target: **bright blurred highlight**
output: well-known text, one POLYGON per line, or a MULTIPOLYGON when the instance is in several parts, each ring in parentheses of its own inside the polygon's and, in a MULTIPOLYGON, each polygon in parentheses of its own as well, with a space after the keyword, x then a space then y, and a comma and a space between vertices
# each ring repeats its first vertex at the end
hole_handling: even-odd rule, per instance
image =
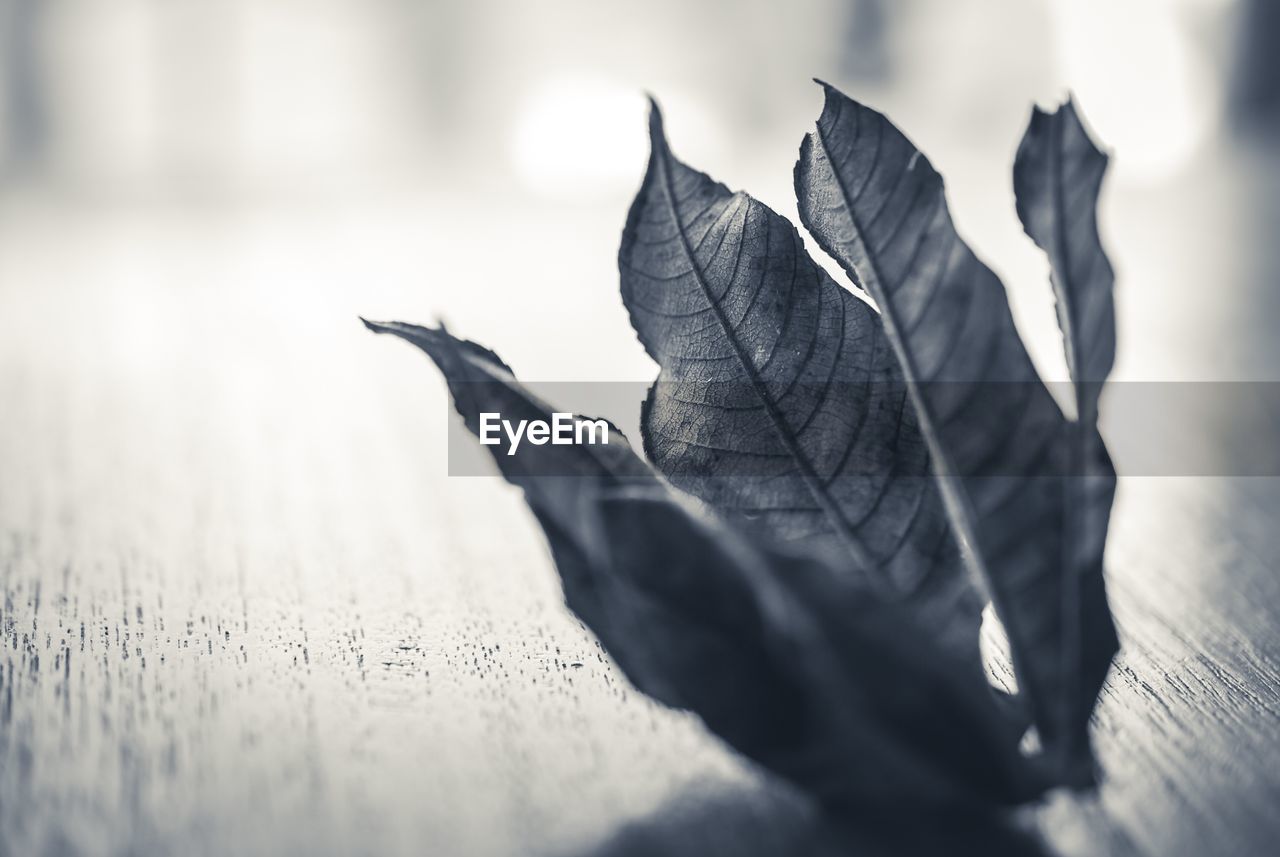
POLYGON ((1055 24, 1054 35, 1064 82, 1076 93, 1087 117, 1107 146, 1119 153, 1115 169, 1118 178, 1146 184, 1166 179, 1184 167, 1219 121, 1222 100, 1207 59, 1194 40, 1189 3, 1166 0, 1129 0, 1119 3, 1102 0, 1055 0, 1053 7, 1055 24))
POLYGON ((642 95, 598 78, 570 77, 550 80, 537 87, 518 110, 510 142, 510 158, 521 182, 531 191, 547 197, 581 199, 616 192, 635 184, 637 164, 643 163, 648 151, 643 131, 647 105, 642 95))

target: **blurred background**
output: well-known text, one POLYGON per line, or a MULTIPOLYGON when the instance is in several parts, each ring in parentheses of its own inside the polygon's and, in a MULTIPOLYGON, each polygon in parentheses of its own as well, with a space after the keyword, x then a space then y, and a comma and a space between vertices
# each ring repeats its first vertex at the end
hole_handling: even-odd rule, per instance
MULTIPOLYGON (((961 232, 1006 282, 1021 331, 1046 377, 1065 377, 1043 257, 1023 235, 1014 211, 1010 165, 1033 103, 1056 104, 1069 90, 1114 161, 1102 200, 1102 234, 1117 269, 1121 380, 1280 381, 1280 50, 1280 5, 1270 0, 566 0, 0 0, 0 584, 0 853, 388 853, 513 854, 585 845, 691 787, 752 778, 691 720, 638 700, 563 606, 539 536, 514 493, 488 480, 445 479, 445 394, 425 360, 362 329, 356 315, 424 322, 443 316, 459 333, 494 347, 525 379, 649 381, 656 371, 633 336, 617 292, 616 243, 647 158, 644 92, 662 101, 675 154, 796 220, 791 173, 801 138, 821 110, 818 76, 890 115, 939 167, 961 232)), ((1148 628, 1207 628, 1219 651, 1266 661, 1280 646, 1221 637, 1246 614, 1266 626, 1279 602, 1272 521, 1257 498, 1157 479, 1159 487, 1122 487, 1110 567, 1127 652, 1148 628)), ((1193 780, 1220 799, 1211 824, 1168 795, 1187 747, 1220 761, 1274 748, 1274 735, 1181 709, 1159 728, 1110 716, 1101 749, 1117 784, 1110 805, 1136 819, 1150 853, 1228 853, 1194 839, 1254 810, 1264 791, 1235 764, 1196 763, 1193 780)), ((1142 654, 1167 665, 1206 651, 1202 634, 1142 654)), ((1230 444, 1230 414, 1206 414, 1210 434, 1230 444)))
POLYGON ((160 308, 120 284, 148 282, 170 301, 210 283, 289 311, 295 327, 362 312, 425 318, 444 313, 466 333, 504 346, 526 375, 646 378, 651 369, 628 339, 609 260, 646 156, 642 92, 653 92, 666 106, 674 148, 686 159, 791 216, 790 171, 799 141, 820 108, 812 77, 825 78, 893 116, 945 174, 961 229, 1008 282, 1037 358, 1050 367, 1056 360, 1042 261, 1021 235, 1012 210, 1009 166, 1032 101, 1051 105, 1073 90, 1099 139, 1117 154, 1104 202, 1109 242, 1120 264, 1122 313, 1134 325, 1123 339, 1121 373, 1256 377, 1274 363, 1239 342, 1190 355, 1182 342, 1204 316, 1277 309, 1243 254, 1273 232, 1274 183, 1258 188, 1257 166, 1269 166, 1280 104, 1274 4, 1261 0, 804 0, 797 2, 438 2, 434 0, 116 0, 1 0, 0 5, 0 278, 8 321, 61 306, 32 304, 43 277, 102 294, 125 316, 160 308), (544 336, 590 350, 589 363, 537 344, 544 336), (53 266, 96 267, 93 276, 58 277, 53 266), (1194 300, 1183 285, 1207 284, 1214 301, 1194 300))

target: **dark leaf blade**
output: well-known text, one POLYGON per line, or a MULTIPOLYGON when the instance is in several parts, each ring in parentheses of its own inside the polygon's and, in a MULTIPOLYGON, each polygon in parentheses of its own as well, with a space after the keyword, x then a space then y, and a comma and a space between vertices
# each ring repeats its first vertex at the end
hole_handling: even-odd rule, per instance
MULTIPOLYGON (((588 625, 637 689, 668 705, 693 711, 731 746, 835 807, 901 804, 905 800, 950 807, 959 802, 1024 803, 1045 791, 1046 779, 1017 752, 1018 731, 1011 729, 973 661, 936 642, 906 605, 884 605, 855 586, 826 555, 792 552, 689 511, 618 436, 604 456, 586 446, 521 446, 514 456, 490 447, 505 478, 521 487, 547 538, 563 583, 567 605, 588 625), (547 468, 535 460, 549 456, 577 457, 555 461, 555 472, 577 476, 546 476, 547 468)), ((525 391, 496 354, 438 329, 366 322, 373 331, 398 335, 425 351, 443 372, 463 421, 474 430, 482 408, 530 415, 551 410, 525 391)))
POLYGON ((1070 499, 1065 489, 1067 423, 1036 372, 1017 333, 1002 284, 958 236, 947 209, 942 179, 921 152, 885 117, 823 84, 827 99, 816 130, 805 137, 795 175, 800 217, 821 245, 880 306, 889 341, 904 372, 956 531, 971 548, 969 557, 986 586, 1008 634, 1021 695, 1025 697, 1047 752, 1057 757, 1062 779, 1083 786, 1094 780, 1087 739, 1088 717, 1097 688, 1082 690, 1082 676, 1104 673, 1117 646, 1098 567, 1085 569, 1076 564, 1067 521, 1070 499))
MULTIPOLYGON (((1077 419, 1070 429, 1070 471, 1081 476, 1066 487, 1070 492, 1068 521, 1081 605, 1105 603, 1102 564, 1116 475, 1097 427, 1099 394, 1114 364, 1117 343, 1114 298, 1114 272, 1100 240, 1096 206, 1109 158, 1092 140, 1071 99, 1050 114, 1035 107, 1015 159, 1013 174, 1017 213, 1027 234, 1047 256, 1067 364, 1075 391, 1077 419)), ((1082 628, 1082 672, 1075 700, 1077 719, 1088 716, 1088 708, 1101 686, 1116 645, 1114 626, 1095 615, 1093 628, 1082 628)))
POLYGON ((1114 273, 1101 243, 1097 222, 1097 201, 1109 158, 1093 142, 1070 99, 1051 114, 1035 108, 1014 161, 1014 186, 1017 212, 1026 232, 1049 258, 1059 324, 1063 334, 1068 369, 1076 388, 1079 419, 1085 426, 1096 423, 1098 395, 1114 364, 1116 349, 1116 325, 1113 295, 1114 273))
POLYGON ((786 539, 835 538, 843 544, 855 573, 884 576, 887 591, 919 594, 960 638, 975 639, 981 603, 964 577, 938 492, 929 475, 928 455, 906 403, 906 391, 875 311, 832 280, 806 253, 800 235, 788 221, 745 193, 736 193, 673 157, 656 104, 650 118, 651 156, 645 179, 629 214, 619 254, 622 295, 638 337, 662 369, 641 415, 646 454, 673 483, 725 513, 742 515, 786 539))
MULTIPOLYGON (((1039 797, 1049 784, 1042 771, 1018 752, 1019 737, 982 678, 981 668, 935 638, 911 604, 883 602, 866 590, 852 586, 831 554, 792 551, 712 521, 698 521, 677 505, 615 492, 601 507, 614 573, 649 598, 627 602, 665 611, 675 604, 692 628, 713 628, 734 643, 734 658, 747 661, 744 680, 768 686, 773 696, 763 718, 744 721, 735 689, 720 684, 716 666, 695 683, 699 713, 712 729, 750 757, 804 787, 828 807, 843 812, 900 805, 907 798, 915 805, 1015 805, 1039 797)), ((677 643, 669 655, 687 669, 687 655, 677 643)), ((680 640, 681 632, 653 635, 668 643, 680 640)), ((656 621, 648 616, 635 624, 652 628, 656 621)))

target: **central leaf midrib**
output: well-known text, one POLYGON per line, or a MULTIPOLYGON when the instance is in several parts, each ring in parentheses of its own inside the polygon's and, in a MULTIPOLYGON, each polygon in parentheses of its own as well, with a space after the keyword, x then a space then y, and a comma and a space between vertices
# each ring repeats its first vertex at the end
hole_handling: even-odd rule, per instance
MULTIPOLYGON (((1082 377, 1072 296, 1075 292, 1067 246, 1064 169, 1067 125, 1064 107, 1050 118, 1048 156, 1054 221, 1052 230, 1062 274, 1057 298, 1062 304, 1059 321, 1062 328, 1066 361, 1074 381, 1077 413, 1068 442, 1069 474, 1084 466, 1085 447, 1087 442, 1084 381, 1082 377)), ((1071 725, 1072 700, 1076 697, 1084 666, 1084 658, 1079 626, 1080 592, 1075 572, 1073 547, 1084 534, 1085 518, 1077 512, 1077 499, 1083 502, 1084 484, 1070 478, 1063 485, 1065 529, 1068 537, 1063 540, 1062 555, 1064 574, 1061 611, 1063 642, 1062 661, 1064 676, 1059 696, 1062 736, 1061 764, 1068 765, 1072 756, 1076 737, 1071 725)))
POLYGON ((762 403, 780 440, 799 468, 806 486, 855 560, 868 572, 878 565, 867 550, 853 533, 835 501, 825 489, 812 464, 804 454, 776 404, 769 395, 764 383, 711 290, 695 257, 678 210, 671 176, 670 155, 664 144, 659 152, 663 190, 674 221, 682 249, 689 261, 691 271, 745 371, 756 394, 762 403))

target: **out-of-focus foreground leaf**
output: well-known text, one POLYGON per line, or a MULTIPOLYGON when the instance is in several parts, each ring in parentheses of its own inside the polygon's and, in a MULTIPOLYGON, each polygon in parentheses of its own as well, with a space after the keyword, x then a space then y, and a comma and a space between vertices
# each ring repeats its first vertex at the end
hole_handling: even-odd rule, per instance
MULTIPOLYGON (((636 687, 665 704, 693 711, 731 746, 805 789, 828 807, 844 809, 882 805, 1014 804, 1043 792, 1046 780, 1017 752, 1016 741, 989 690, 959 668, 952 648, 937 645, 909 605, 880 602, 841 571, 842 558, 785 548, 690 510, 632 452, 620 434, 611 431, 609 446, 523 444, 510 456, 503 445, 490 448, 504 476, 520 487, 546 534, 563 582, 567 605, 590 627, 636 687), (576 475, 548 476, 547 456, 561 456, 553 472, 576 475)), ((526 392, 494 353, 434 328, 365 322, 371 330, 398 335, 424 350, 442 371, 467 426, 475 433, 481 412, 495 411, 507 418, 550 419, 551 409, 526 392)))
POLYGON ((1074 491, 1070 457, 1072 430, 1038 376, 1017 333, 1001 282, 959 238, 948 212, 941 178, 921 152, 885 117, 825 85, 826 101, 815 132, 805 136, 795 174, 800 217, 822 246, 879 305, 889 341, 904 372, 955 529, 968 547, 973 567, 986 586, 1009 637, 1016 675, 1044 746, 1063 782, 1081 786, 1093 783, 1093 763, 1087 740, 1088 713, 1117 646, 1102 584, 1101 551, 1083 553, 1075 546, 1072 519, 1106 515, 1111 497, 1074 491), (1085 497, 1090 504, 1105 503, 1106 509, 1074 509, 1085 497))
POLYGON ((839 542, 847 554, 847 574, 880 586, 887 597, 910 599, 935 634, 946 637, 975 681, 983 681, 977 639, 984 601, 965 574, 900 372, 876 311, 842 287, 809 257, 793 224, 744 192, 735 192, 678 160, 670 150, 657 104, 650 112, 651 153, 646 175, 629 213, 618 254, 622 296, 639 339, 661 368, 641 416, 645 452, 667 478, 728 516, 747 516, 753 525, 790 540, 824 538, 839 542))

